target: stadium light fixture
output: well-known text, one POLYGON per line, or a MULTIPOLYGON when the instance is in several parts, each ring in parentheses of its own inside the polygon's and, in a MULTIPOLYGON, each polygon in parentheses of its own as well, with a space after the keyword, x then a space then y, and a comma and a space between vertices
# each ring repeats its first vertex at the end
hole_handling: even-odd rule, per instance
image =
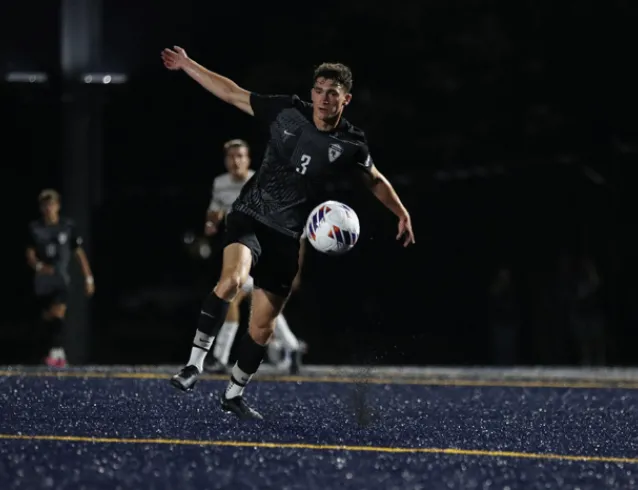
POLYGON ((127 82, 128 78, 126 74, 120 73, 87 73, 82 75, 81 79, 83 83, 90 84, 123 84, 127 82))
POLYGON ((48 74, 43 72, 24 72, 14 71, 6 74, 5 77, 5 81, 11 83, 46 83, 48 80, 48 74))

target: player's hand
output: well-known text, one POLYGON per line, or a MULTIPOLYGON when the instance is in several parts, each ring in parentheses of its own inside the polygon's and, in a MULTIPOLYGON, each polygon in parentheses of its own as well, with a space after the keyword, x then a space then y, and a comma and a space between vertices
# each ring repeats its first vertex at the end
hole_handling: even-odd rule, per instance
POLYGON ((215 224, 211 221, 207 221, 205 224, 204 233, 205 236, 211 236, 215 235, 218 231, 218 229, 215 224))
POLYGON ((94 295, 95 289, 95 284, 93 280, 87 280, 89 279, 85 280, 85 293, 87 297, 91 297, 94 295))
POLYGON ((170 70, 179 70, 184 68, 189 59, 184 49, 178 46, 174 46, 172 50, 168 48, 164 49, 161 54, 162 60, 166 68, 170 70))
POLYGON ((55 273, 55 269, 51 265, 43 264, 37 271, 38 274, 43 275, 52 275, 55 273))
POLYGON ((406 214, 400 217, 398 225, 398 233, 396 239, 399 240, 403 238, 403 246, 406 247, 411 244, 415 244, 415 239, 410 216, 406 212, 406 214))

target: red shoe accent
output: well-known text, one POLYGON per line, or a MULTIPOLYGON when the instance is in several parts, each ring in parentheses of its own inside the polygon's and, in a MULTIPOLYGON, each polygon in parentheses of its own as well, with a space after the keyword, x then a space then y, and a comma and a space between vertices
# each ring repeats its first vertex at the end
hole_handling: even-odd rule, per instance
POLYGON ((63 368, 67 366, 67 361, 64 359, 57 359, 50 356, 48 356, 44 361, 47 366, 54 368, 63 368))

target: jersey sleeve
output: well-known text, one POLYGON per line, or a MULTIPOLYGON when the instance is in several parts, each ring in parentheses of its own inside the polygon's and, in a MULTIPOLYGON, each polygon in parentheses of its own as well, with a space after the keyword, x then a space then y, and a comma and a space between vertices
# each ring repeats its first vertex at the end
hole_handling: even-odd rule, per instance
POLYGON ((255 117, 269 124, 274 121, 280 112, 285 109, 290 108, 295 106, 296 96, 284 95, 263 95, 255 93, 251 93, 250 98, 250 103, 255 117))
POLYGON ((368 145, 365 143, 360 146, 355 154, 353 164, 356 169, 365 173, 370 173, 374 164, 370 152, 368 145))
POLYGON ((84 241, 82 236, 79 234, 76 224, 70 221, 69 226, 70 230, 69 235, 69 242, 72 249, 75 250, 82 246, 84 241))
POLYGON ((216 212, 222 209, 221 203, 218 198, 218 181, 216 178, 213 183, 211 194, 211 198, 210 203, 208 209, 209 212, 216 212))

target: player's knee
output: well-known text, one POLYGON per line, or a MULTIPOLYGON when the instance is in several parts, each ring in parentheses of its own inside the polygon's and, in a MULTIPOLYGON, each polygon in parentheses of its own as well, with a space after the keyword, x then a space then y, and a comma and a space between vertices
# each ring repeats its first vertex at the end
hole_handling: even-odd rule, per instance
POLYGON ((262 345, 266 345, 269 342, 273 335, 275 327, 275 319, 267 318, 258 318, 252 317, 249 325, 249 329, 251 337, 258 343, 262 345))
POLYGON ((62 319, 65 317, 66 311, 66 305, 64 304, 54 304, 49 308, 48 313, 48 317, 51 318, 57 318, 62 319))
POLYGON ((229 301, 233 300, 237 295, 245 280, 241 273, 237 272, 232 272, 230 273, 223 274, 215 289, 215 293, 220 297, 229 301))
POLYGON ((248 295, 248 294, 244 292, 243 285, 238 291, 231 304, 231 306, 234 306, 238 308, 243 301, 248 295))

